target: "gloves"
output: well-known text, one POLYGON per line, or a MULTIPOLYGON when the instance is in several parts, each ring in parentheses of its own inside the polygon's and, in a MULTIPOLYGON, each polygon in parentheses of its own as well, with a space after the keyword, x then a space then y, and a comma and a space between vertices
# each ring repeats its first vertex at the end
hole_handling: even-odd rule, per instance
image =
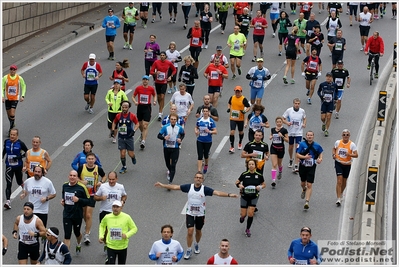
POLYGON ((135 130, 132 130, 129 136, 129 137, 133 137, 135 134, 135 130))
POLYGON ((321 72, 318 72, 318 77, 322 76, 321 75, 321 72))
POLYGON ((262 79, 265 80, 270 80, 271 76, 272 75, 267 75, 269 76, 266 76, 262 79))
POLYGON ((2 253, 2 255, 5 255, 7 251, 7 248, 3 248, 2 253))
POLYGON ((302 72, 302 76, 305 77, 306 77, 306 76, 305 72, 302 72))
POLYGON ((255 76, 254 75, 251 79, 252 81, 256 81, 258 78, 255 76))
POLYGON ((181 78, 178 78, 178 82, 181 82, 181 78))
POLYGON ((227 111, 227 113, 230 113, 230 108, 228 108, 227 111))

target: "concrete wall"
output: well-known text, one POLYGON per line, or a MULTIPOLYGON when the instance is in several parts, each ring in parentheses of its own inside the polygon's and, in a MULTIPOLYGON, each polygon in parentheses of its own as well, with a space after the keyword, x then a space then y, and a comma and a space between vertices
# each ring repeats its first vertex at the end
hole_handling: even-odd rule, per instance
POLYGON ((66 20, 99 6, 106 5, 102 2, 82 3, 66 3, 36 2, 32 3, 20 2, 10 2, 8 3, 2 3, 2 15, 3 25, 2 31, 3 35, 2 37, 3 49, 5 49, 11 45, 22 40, 35 35, 38 32, 55 24, 66 20))

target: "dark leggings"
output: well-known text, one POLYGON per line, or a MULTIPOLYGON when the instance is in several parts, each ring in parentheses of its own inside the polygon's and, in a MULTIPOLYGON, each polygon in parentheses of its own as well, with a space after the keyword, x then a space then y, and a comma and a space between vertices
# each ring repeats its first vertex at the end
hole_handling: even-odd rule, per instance
POLYGON ((120 250, 116 250, 109 248, 107 248, 107 256, 108 260, 107 260, 106 264, 111 264, 115 265, 116 263, 116 257, 118 257, 118 265, 122 265, 126 264, 127 254, 127 248, 120 250))
POLYGON ((20 167, 14 167, 16 168, 10 167, 6 167, 6 173, 5 171, 6 179, 6 192, 5 190, 7 200, 10 200, 12 185, 12 181, 15 174, 16 180, 18 185, 22 185, 23 183, 23 177, 22 170, 22 166, 20 167))
POLYGON ((147 76, 150 74, 150 70, 154 62, 155 61, 151 61, 145 60, 145 72, 147 76))
POLYGON ((189 93, 193 98, 193 94, 195 86, 196 85, 187 85, 186 83, 186 89, 187 93, 189 93))
POLYGON ((197 150, 198 160, 202 160, 203 158, 208 159, 209 157, 209 152, 212 145, 212 142, 208 143, 201 142, 197 140, 197 150))
POLYGON ((107 122, 108 120, 108 129, 111 130, 112 128, 112 124, 114 119, 118 113, 109 112, 108 110, 107 122))
POLYGON ((228 14, 228 11, 222 11, 224 12, 219 11, 219 21, 221 25, 221 30, 223 30, 224 31, 226 26, 226 22, 228 14))
POLYGON ((196 9, 196 13, 198 14, 202 11, 204 10, 204 3, 195 3, 196 9))
POLYGON ((278 36, 279 40, 279 44, 282 45, 285 39, 288 35, 288 31, 287 33, 280 33, 279 31, 278 36))
POLYGON ((192 6, 182 6, 182 10, 184 15, 185 23, 186 24, 188 23, 188 19, 191 7, 192 6))
POLYGON ((179 156, 179 148, 168 148, 164 147, 164 157, 166 166, 169 171, 170 182, 172 183, 173 179, 175 175, 176 170, 176 166, 179 156))
POLYGON ((297 4, 295 3, 290 3, 290 6, 291 10, 296 10, 296 8, 297 4))
MULTIPOLYGON (((376 55, 374 59, 375 65, 375 72, 378 73, 379 69, 379 55, 376 55)), ((372 56, 370 55, 369 54, 368 63, 370 66, 371 64, 372 56)))
POLYGON ((158 10, 158 14, 161 15, 162 13, 161 9, 162 7, 162 3, 154 3, 152 4, 153 10, 152 15, 154 15, 155 16, 158 10))
POLYGON ((205 44, 207 45, 209 41, 209 37, 211 29, 203 29, 204 33, 205 44))

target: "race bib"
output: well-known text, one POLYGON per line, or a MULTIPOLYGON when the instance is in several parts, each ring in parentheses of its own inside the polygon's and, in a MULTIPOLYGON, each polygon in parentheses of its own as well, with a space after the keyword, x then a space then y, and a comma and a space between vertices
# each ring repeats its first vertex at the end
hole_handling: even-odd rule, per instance
POLYGON ((166 147, 171 148, 175 148, 176 140, 165 140, 166 147))
POLYGON ((149 96, 147 95, 140 95, 140 103, 143 104, 148 104, 149 102, 149 96))
POLYGON ((199 204, 194 204, 190 205, 190 213, 193 215, 199 215, 201 210, 201 205, 199 204))
POLYGON ((111 228, 109 230, 110 232, 110 236, 111 240, 122 240, 122 229, 120 228, 111 228))
POLYGON ((299 128, 300 126, 300 121, 298 120, 293 120, 292 122, 292 126, 295 128, 299 128))
POLYGON ((239 40, 236 40, 234 44, 233 49, 237 51, 240 50, 240 44, 239 40))
POLYGON ((203 22, 208 22, 209 20, 210 19, 206 16, 203 16, 202 19, 203 22))
POLYGON ((304 6, 303 4, 303 9, 304 11, 308 11, 309 9, 309 5, 305 4, 304 6))
POLYGON ((336 77, 335 82, 338 86, 342 86, 343 84, 343 79, 341 78, 337 78, 336 77))
POLYGON ((309 69, 313 70, 317 70, 318 63, 314 61, 311 61, 309 64, 309 69))
POLYGON ((17 87, 13 86, 8 86, 8 95, 12 95, 13 96, 17 95, 17 87))
POLYGON ((262 86, 262 81, 258 80, 257 80, 253 82, 253 86, 256 88, 261 88, 262 86))
POLYGON ((240 111, 234 110, 232 110, 231 113, 231 118, 236 119, 240 118, 239 117, 240 111))
POLYGON ((164 72, 159 72, 157 76, 157 80, 161 81, 165 80, 166 76, 166 73, 164 72))
POLYGON ((281 142, 281 137, 277 134, 273 134, 272 137, 272 142, 276 144, 280 144, 281 142))
POLYGON ((65 205, 74 205, 73 198, 73 197, 75 194, 73 193, 65 192, 64 201, 65 205))
POLYGON ((192 44, 196 45, 200 45, 199 44, 200 39, 197 37, 193 37, 192 40, 192 44))
POLYGON ((311 159, 306 159, 303 161, 303 165, 306 167, 312 167, 314 165, 314 161, 313 158, 309 158, 311 159))
POLYGON ((253 153, 256 153, 257 155, 255 158, 259 160, 262 160, 263 158, 263 156, 264 152, 255 150, 253 150, 253 153))
POLYGON ((96 75, 95 74, 94 72, 90 71, 89 71, 86 76, 86 79, 89 81, 91 81, 95 80, 96 75))
POLYGON ((119 134, 124 135, 128 134, 127 133, 127 128, 126 124, 122 124, 124 125, 118 127, 118 130, 119 134))
POLYGON ((307 265, 307 260, 295 260, 295 265, 307 265))
POLYGON ((184 81, 188 81, 190 78, 190 72, 184 71, 182 71, 182 78, 184 81))
POLYGON ((248 20, 250 19, 243 19, 242 22, 242 26, 246 26, 244 27, 248 26, 250 21, 248 20))
POLYGON ((262 129, 262 127, 260 123, 252 123, 251 128, 255 131, 261 129, 262 129))
POLYGON ((107 21, 107 27, 109 27, 109 28, 113 26, 114 26, 114 21, 107 21))
POLYGON ((8 155, 8 162, 10 166, 14 166, 18 165, 18 160, 16 155, 8 155))
POLYGON ((244 193, 247 194, 255 194, 257 193, 256 186, 248 186, 244 188, 244 193))
POLYGON ((30 162, 30 169, 32 173, 34 171, 34 167, 40 164, 39 162, 30 162))
POLYGON ((153 51, 147 51, 146 56, 147 59, 152 59, 154 54, 153 55, 153 51))
POLYGON ((33 238, 35 237, 30 236, 28 232, 22 232, 21 237, 22 235, 22 241, 24 242, 29 241, 33 241, 33 238))
POLYGON ((312 30, 308 30, 307 32, 308 36, 310 36, 315 32, 312 30))
POLYGON ((340 51, 343 49, 343 44, 341 43, 336 43, 335 46, 335 50, 340 51))
POLYGON ((324 96, 325 102, 331 102, 332 100, 332 95, 330 94, 325 94, 324 96))
POLYGON ((345 148, 340 148, 338 151, 338 155, 343 158, 346 158, 348 153, 348 150, 345 148))
POLYGON ((86 187, 89 188, 93 188, 94 186, 94 179, 95 181, 94 177, 84 177, 84 180, 87 181, 86 187))
POLYGON ((211 71, 210 75, 211 73, 211 79, 219 79, 219 73, 216 71, 211 71))

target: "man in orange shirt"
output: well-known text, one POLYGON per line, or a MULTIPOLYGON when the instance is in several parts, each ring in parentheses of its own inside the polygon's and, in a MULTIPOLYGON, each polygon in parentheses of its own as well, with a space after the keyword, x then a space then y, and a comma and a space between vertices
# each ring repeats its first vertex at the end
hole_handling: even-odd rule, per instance
POLYGON ((217 108, 219 95, 220 95, 220 90, 223 85, 223 79, 227 79, 228 77, 228 72, 226 68, 222 65, 220 63, 220 58, 214 58, 214 62, 209 64, 204 73, 204 77, 208 79, 208 93, 210 97, 212 106, 216 108, 217 108))
MULTIPOLYGON (((9 74, 4 76, 2 80, 2 102, 5 103, 7 115, 10 123, 10 130, 15 127, 15 112, 19 101, 23 102, 25 97, 26 89, 26 85, 23 78, 16 73, 17 69, 17 65, 11 65, 9 74)), ((9 132, 8 135, 9 137, 9 132)))

